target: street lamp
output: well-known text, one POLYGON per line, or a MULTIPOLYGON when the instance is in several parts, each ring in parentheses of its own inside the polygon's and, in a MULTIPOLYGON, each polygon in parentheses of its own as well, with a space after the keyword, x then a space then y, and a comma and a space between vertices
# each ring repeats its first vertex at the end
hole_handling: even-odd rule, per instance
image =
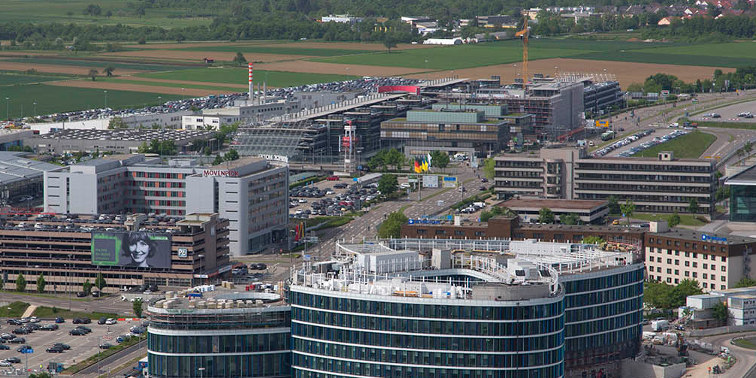
POLYGON ((198 368, 198 370, 200 373, 200 377, 203 378, 204 376, 205 367, 202 367, 198 368))
POLYGON ((9 120, 10 120, 9 113, 9 97, 5 97, 6 103, 6 119, 9 120))
POLYGON ((36 116, 37 115, 36 111, 36 107, 37 103, 36 98, 33 103, 33 109, 34 113, 33 116, 36 116))
POLYGON ((104 90, 105 106, 106 109, 108 106, 108 91, 106 90, 104 90))

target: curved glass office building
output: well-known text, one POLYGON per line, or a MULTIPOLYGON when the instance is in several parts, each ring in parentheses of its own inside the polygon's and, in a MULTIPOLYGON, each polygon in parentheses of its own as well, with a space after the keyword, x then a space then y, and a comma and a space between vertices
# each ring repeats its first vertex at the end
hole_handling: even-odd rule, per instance
POLYGON ((282 304, 277 294, 250 293, 216 295, 212 298, 174 298, 160 301, 146 309, 151 322, 148 328, 148 369, 151 377, 289 377, 291 372, 290 363, 291 354, 290 337, 290 307, 282 304))
POLYGON ((339 245, 334 261, 305 266, 293 272, 289 292, 292 315, 292 377, 431 377, 435 378, 516 377, 562 377, 570 364, 599 363, 602 359, 633 354, 640 339, 640 323, 643 265, 633 263, 633 254, 600 251, 579 244, 576 250, 563 250, 525 244, 508 246, 507 255, 467 253, 452 245, 436 247, 447 241, 435 241, 432 247, 401 245, 339 245))

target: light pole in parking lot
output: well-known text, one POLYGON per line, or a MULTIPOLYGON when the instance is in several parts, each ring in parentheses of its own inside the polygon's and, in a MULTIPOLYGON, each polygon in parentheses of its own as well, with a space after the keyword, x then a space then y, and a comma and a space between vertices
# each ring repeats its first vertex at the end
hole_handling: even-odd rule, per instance
POLYGON ((200 373, 200 377, 203 378, 204 376, 205 367, 202 367, 198 368, 198 370, 200 373))

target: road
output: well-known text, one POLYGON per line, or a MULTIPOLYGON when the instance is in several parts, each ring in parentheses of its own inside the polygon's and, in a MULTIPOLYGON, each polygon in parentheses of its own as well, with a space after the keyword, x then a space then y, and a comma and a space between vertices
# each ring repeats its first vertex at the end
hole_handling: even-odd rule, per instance
MULTIPOLYGON (((756 355, 753 350, 742 348, 734 345, 730 342, 733 337, 746 336, 756 336, 756 332, 745 332, 743 333, 735 333, 705 337, 699 338, 703 341, 708 342, 713 344, 715 350, 722 346, 729 348, 731 354, 737 361, 722 377, 746 377, 746 374, 756 362, 756 355)), ((685 377, 698 378, 712 378, 708 373, 708 368, 717 364, 722 364, 723 360, 719 358, 715 357, 688 370, 685 377)), ((752 375, 747 378, 756 378, 752 375)))
POLYGON ((115 313, 126 317, 133 316, 132 303, 120 301, 120 294, 115 294, 101 298, 92 298, 90 297, 85 299, 77 298, 73 295, 60 294, 56 297, 50 296, 27 295, 6 291, 1 291, 0 296, 0 302, 9 302, 20 301, 29 303, 38 306, 56 307, 62 309, 70 309, 74 311, 95 312, 93 311, 115 313))
POLYGON ((418 200, 418 194, 414 191, 408 198, 380 203, 360 217, 341 227, 328 229, 317 233, 321 242, 309 252, 314 257, 321 261, 328 258, 335 249, 337 240, 344 240, 356 243, 375 238, 378 227, 388 214, 399 210, 405 206, 404 213, 407 217, 414 218, 426 215, 434 215, 445 211, 458 202, 479 192, 480 182, 477 175, 483 175, 481 167, 478 171, 465 165, 447 170, 457 176, 458 183, 463 183, 467 191, 462 193, 455 189, 444 188, 434 189, 423 189, 421 194, 422 199, 418 200))

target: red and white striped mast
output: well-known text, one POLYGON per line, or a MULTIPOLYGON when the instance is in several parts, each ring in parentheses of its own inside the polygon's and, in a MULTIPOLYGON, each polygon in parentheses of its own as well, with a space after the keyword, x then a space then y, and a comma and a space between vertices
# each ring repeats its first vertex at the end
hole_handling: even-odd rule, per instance
POLYGON ((253 63, 249 62, 251 63, 248 63, 248 81, 249 91, 248 98, 251 106, 254 98, 253 85, 253 63))

